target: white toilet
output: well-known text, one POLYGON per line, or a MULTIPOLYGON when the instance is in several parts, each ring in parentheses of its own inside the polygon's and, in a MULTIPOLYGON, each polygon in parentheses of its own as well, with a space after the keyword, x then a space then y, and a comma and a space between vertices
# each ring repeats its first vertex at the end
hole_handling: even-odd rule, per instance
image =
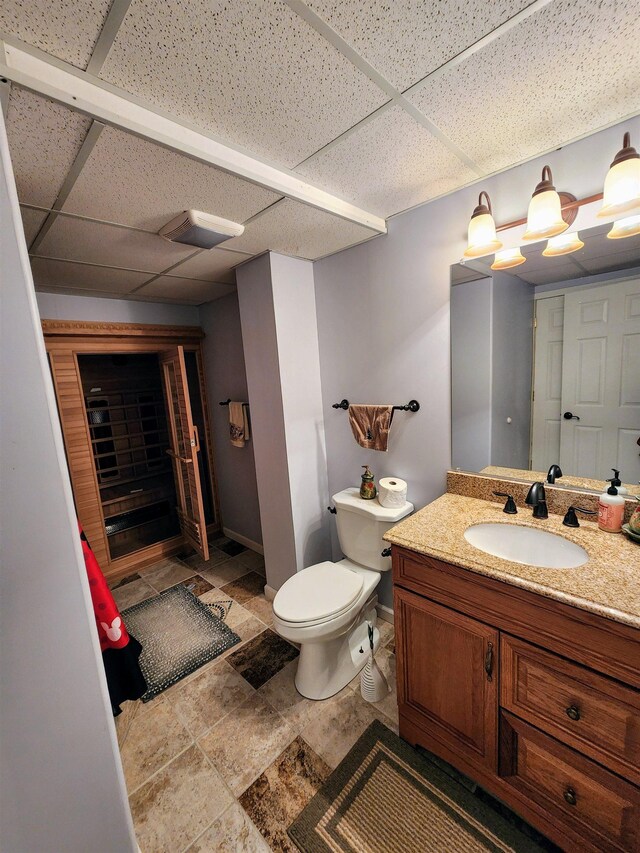
MULTIPOLYGON (((358 488, 349 488, 334 495, 339 542, 346 558, 336 563, 324 562, 305 568, 287 580, 277 593, 273 602, 274 628, 280 636, 301 646, 295 682, 298 691, 307 698, 318 700, 327 698, 338 692, 354 678, 366 663, 369 647, 367 623, 372 622, 375 626, 377 597, 375 591, 382 573, 391 569, 391 559, 381 553, 387 546, 382 537, 389 528, 413 511, 413 505, 408 502, 397 508, 384 508, 376 500, 362 500, 358 488)), ((374 648, 379 644, 379 630, 374 628, 374 648)))

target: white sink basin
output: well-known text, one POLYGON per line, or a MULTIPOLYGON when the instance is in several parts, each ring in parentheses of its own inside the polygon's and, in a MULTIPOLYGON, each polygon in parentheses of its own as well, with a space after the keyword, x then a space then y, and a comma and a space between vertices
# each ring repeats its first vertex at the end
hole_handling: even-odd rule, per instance
POLYGON ((482 523, 468 527, 464 534, 465 539, 473 546, 484 552, 510 561, 537 567, 560 569, 573 568, 586 564, 589 555, 581 546, 553 533, 529 527, 512 524, 490 523, 482 523))

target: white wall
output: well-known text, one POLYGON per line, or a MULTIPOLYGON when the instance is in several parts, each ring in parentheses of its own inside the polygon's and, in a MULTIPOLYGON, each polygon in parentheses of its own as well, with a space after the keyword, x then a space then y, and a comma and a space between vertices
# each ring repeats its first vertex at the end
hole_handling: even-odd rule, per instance
MULTIPOLYGON (((638 136, 640 120, 634 119, 462 190, 390 220, 387 235, 314 263, 330 492, 359 483, 360 465, 369 462, 377 477, 396 474, 409 482, 409 499, 420 507, 444 492, 446 471, 450 464, 450 358, 449 311, 450 265, 459 261, 465 248, 467 223, 482 188, 490 193, 497 222, 502 223, 523 217, 545 162, 552 166, 556 187, 582 197, 600 192, 611 160, 621 145, 624 128, 638 136), (354 402, 404 403, 415 397, 423 406, 418 414, 396 413, 388 454, 362 450, 353 440, 344 412, 331 409, 331 404, 345 397, 354 402)), ((391 604, 391 580, 386 576, 380 590, 383 603, 391 604)), ((334 557, 340 553, 334 538, 334 557)))
POLYGON ((200 323, 205 333, 203 348, 208 397, 215 451, 216 482, 223 525, 228 530, 262 545, 262 537, 256 478, 253 438, 242 448, 234 447, 229 440, 229 409, 218 405, 219 401, 227 399, 249 401, 237 292, 200 307, 200 323))
POLYGON ((0 379, 1 411, 0 446, 2 555, 0 577, 0 651, 2 688, 0 694, 0 848, 8 853, 136 851, 135 842, 86 575, 77 529, 57 412, 47 364, 3 122, 0 117, 0 152, 3 172, 0 176, 0 292, 1 296, 0 379))
POLYGON ((321 392, 313 270, 310 262, 283 257, 271 253, 244 264, 236 270, 252 424, 267 579, 268 585, 276 590, 299 569, 329 558, 330 547, 328 531, 326 457, 321 392))
POLYGON ((237 268, 236 273, 249 398, 251 406, 252 437, 260 511, 267 583, 275 590, 296 571, 296 552, 288 469, 279 363, 271 280, 270 257, 265 254, 237 268))
POLYGON ((53 319, 87 321, 143 323, 171 325, 199 325, 199 307, 159 303, 130 301, 115 299, 38 292, 36 296, 41 319, 53 319))
POLYGON ((329 500, 317 323, 313 266, 310 262, 271 253, 271 272, 287 454, 296 554, 297 570, 330 558, 330 514, 326 511, 329 500))

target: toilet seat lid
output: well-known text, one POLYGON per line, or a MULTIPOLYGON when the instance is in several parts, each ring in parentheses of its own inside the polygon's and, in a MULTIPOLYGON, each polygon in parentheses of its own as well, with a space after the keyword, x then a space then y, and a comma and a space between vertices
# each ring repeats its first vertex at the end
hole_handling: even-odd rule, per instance
POLYGON ((277 593, 273 603, 274 612, 281 620, 292 623, 301 623, 319 621, 340 613, 348 608, 357 598, 363 587, 363 576, 331 562, 323 562, 300 571, 286 581, 277 593))

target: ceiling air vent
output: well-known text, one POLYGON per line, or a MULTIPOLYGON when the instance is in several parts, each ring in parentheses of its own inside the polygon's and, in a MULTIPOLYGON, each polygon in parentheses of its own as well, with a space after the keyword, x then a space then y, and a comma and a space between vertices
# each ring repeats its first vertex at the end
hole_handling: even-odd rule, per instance
POLYGON ((234 222, 196 210, 186 210, 169 222, 159 231, 159 235, 170 241, 194 246, 205 249, 209 249, 224 241, 242 235, 245 226, 234 222))

